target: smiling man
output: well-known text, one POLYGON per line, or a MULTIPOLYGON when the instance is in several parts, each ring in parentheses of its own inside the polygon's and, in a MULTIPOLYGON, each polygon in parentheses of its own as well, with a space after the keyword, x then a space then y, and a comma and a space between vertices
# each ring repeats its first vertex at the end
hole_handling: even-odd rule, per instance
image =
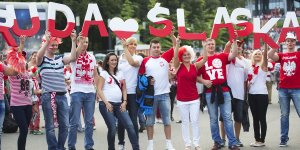
POLYGON ((273 49, 269 51, 268 56, 270 58, 274 61, 280 63, 280 76, 279 89, 278 94, 279 92, 279 98, 281 113, 281 141, 279 145, 280 147, 284 147, 287 146, 287 143, 289 139, 288 135, 289 129, 289 123, 290 103, 291 99, 293 102, 299 117, 300 117, 300 77, 299 79, 300 73, 300 52, 296 50, 295 45, 296 47, 296 36, 292 33, 287 33, 286 39, 285 42, 287 49, 287 51, 282 53, 276 53, 277 49, 273 49))

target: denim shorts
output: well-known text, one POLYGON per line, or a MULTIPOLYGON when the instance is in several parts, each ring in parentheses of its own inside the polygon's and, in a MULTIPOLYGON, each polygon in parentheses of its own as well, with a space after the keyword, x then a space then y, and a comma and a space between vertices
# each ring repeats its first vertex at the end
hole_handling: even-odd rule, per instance
POLYGON ((153 126, 155 123, 155 118, 157 110, 158 109, 159 109, 162 119, 164 125, 170 125, 171 121, 170 120, 170 100, 169 93, 165 93, 167 94, 156 95, 154 96, 153 113, 150 115, 146 115, 146 126, 153 126))
MULTIPOLYGON (((234 118, 234 121, 237 122, 241 123, 243 119, 243 108, 244 100, 240 100, 240 99, 233 98, 232 102, 231 100, 232 106, 232 110, 234 118)), ((219 120, 220 121, 224 122, 223 121, 223 119, 220 115, 219 120)))

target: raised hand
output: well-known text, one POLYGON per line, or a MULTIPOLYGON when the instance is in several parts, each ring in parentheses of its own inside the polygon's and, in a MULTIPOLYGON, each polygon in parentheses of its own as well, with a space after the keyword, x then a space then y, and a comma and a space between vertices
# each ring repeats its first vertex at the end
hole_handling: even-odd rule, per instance
POLYGON ((127 47, 127 43, 125 38, 122 38, 121 40, 121 44, 122 44, 124 49, 128 48, 127 47))
POLYGON ((21 35, 20 38, 20 43, 25 43, 25 41, 27 37, 25 35, 21 35))
POLYGON ((49 43, 50 42, 51 34, 50 32, 46 30, 45 33, 46 44, 47 43, 49 43))
POLYGON ((73 42, 76 41, 76 36, 77 38, 76 31, 77 30, 73 29, 71 35, 70 34, 71 39, 73 42))

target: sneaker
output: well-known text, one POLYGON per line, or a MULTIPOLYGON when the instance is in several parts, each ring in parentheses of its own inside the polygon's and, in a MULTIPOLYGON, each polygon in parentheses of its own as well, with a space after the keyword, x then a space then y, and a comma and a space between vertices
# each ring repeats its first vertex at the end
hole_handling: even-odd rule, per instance
POLYGON ((94 125, 93 130, 96 130, 96 126, 95 127, 94 125))
POLYGON ((236 146, 239 147, 243 147, 243 145, 241 141, 239 140, 237 140, 237 142, 236 146))
POLYGON ((238 147, 235 145, 227 147, 231 150, 240 150, 239 147, 238 147))
POLYGON ((196 150, 201 150, 200 146, 196 146, 195 149, 196 150))
POLYGON ((191 150, 191 146, 185 146, 185 149, 183 150, 191 150))
POLYGON ((251 147, 261 147, 265 146, 265 144, 261 142, 256 142, 258 141, 255 142, 250 144, 251 147))
POLYGON ((171 143, 167 143, 166 146, 166 150, 175 150, 172 144, 171 143))
POLYGON ((225 139, 222 139, 220 144, 218 144, 222 147, 225 147, 226 141, 225 139))
POLYGON ((175 122, 177 123, 182 123, 182 121, 180 120, 178 121, 175 122))
POLYGON ((120 150, 126 150, 124 145, 118 145, 119 149, 120 150))
POLYGON ((281 141, 279 145, 279 147, 287 147, 287 142, 285 142, 281 141))
POLYGON ((215 142, 211 150, 217 150, 221 148, 221 145, 219 143, 215 142))
POLYGON ((147 149, 148 150, 153 150, 153 144, 148 144, 147 149))

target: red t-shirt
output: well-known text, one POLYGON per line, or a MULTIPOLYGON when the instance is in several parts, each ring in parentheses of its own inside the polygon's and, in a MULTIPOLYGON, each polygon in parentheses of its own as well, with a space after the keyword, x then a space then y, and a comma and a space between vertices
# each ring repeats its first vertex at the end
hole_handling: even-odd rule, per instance
MULTIPOLYGON (((228 61, 229 53, 220 53, 212 56, 208 56, 208 59, 204 67, 201 67, 198 72, 198 75, 202 75, 202 78, 206 80, 211 80, 214 86, 215 85, 219 85, 225 83, 227 79, 226 69, 226 65, 230 63, 230 61, 228 61)), ((225 92, 229 91, 228 87, 224 87, 221 89, 225 92)), ((210 88, 206 90, 207 94, 209 92, 211 92, 211 88, 210 88)), ((197 62, 203 59, 200 57, 197 61, 197 62)))
POLYGON ((293 52, 291 53, 278 53, 279 59, 280 60, 276 61, 280 63, 280 78, 279 87, 282 88, 300 88, 300 52, 293 52))
POLYGON ((190 65, 190 70, 188 71, 186 67, 182 64, 181 64, 178 70, 176 75, 177 81, 177 100, 184 102, 193 101, 191 100, 196 100, 199 98, 198 95, 196 84, 197 76, 197 70, 195 65, 193 64, 190 65))

